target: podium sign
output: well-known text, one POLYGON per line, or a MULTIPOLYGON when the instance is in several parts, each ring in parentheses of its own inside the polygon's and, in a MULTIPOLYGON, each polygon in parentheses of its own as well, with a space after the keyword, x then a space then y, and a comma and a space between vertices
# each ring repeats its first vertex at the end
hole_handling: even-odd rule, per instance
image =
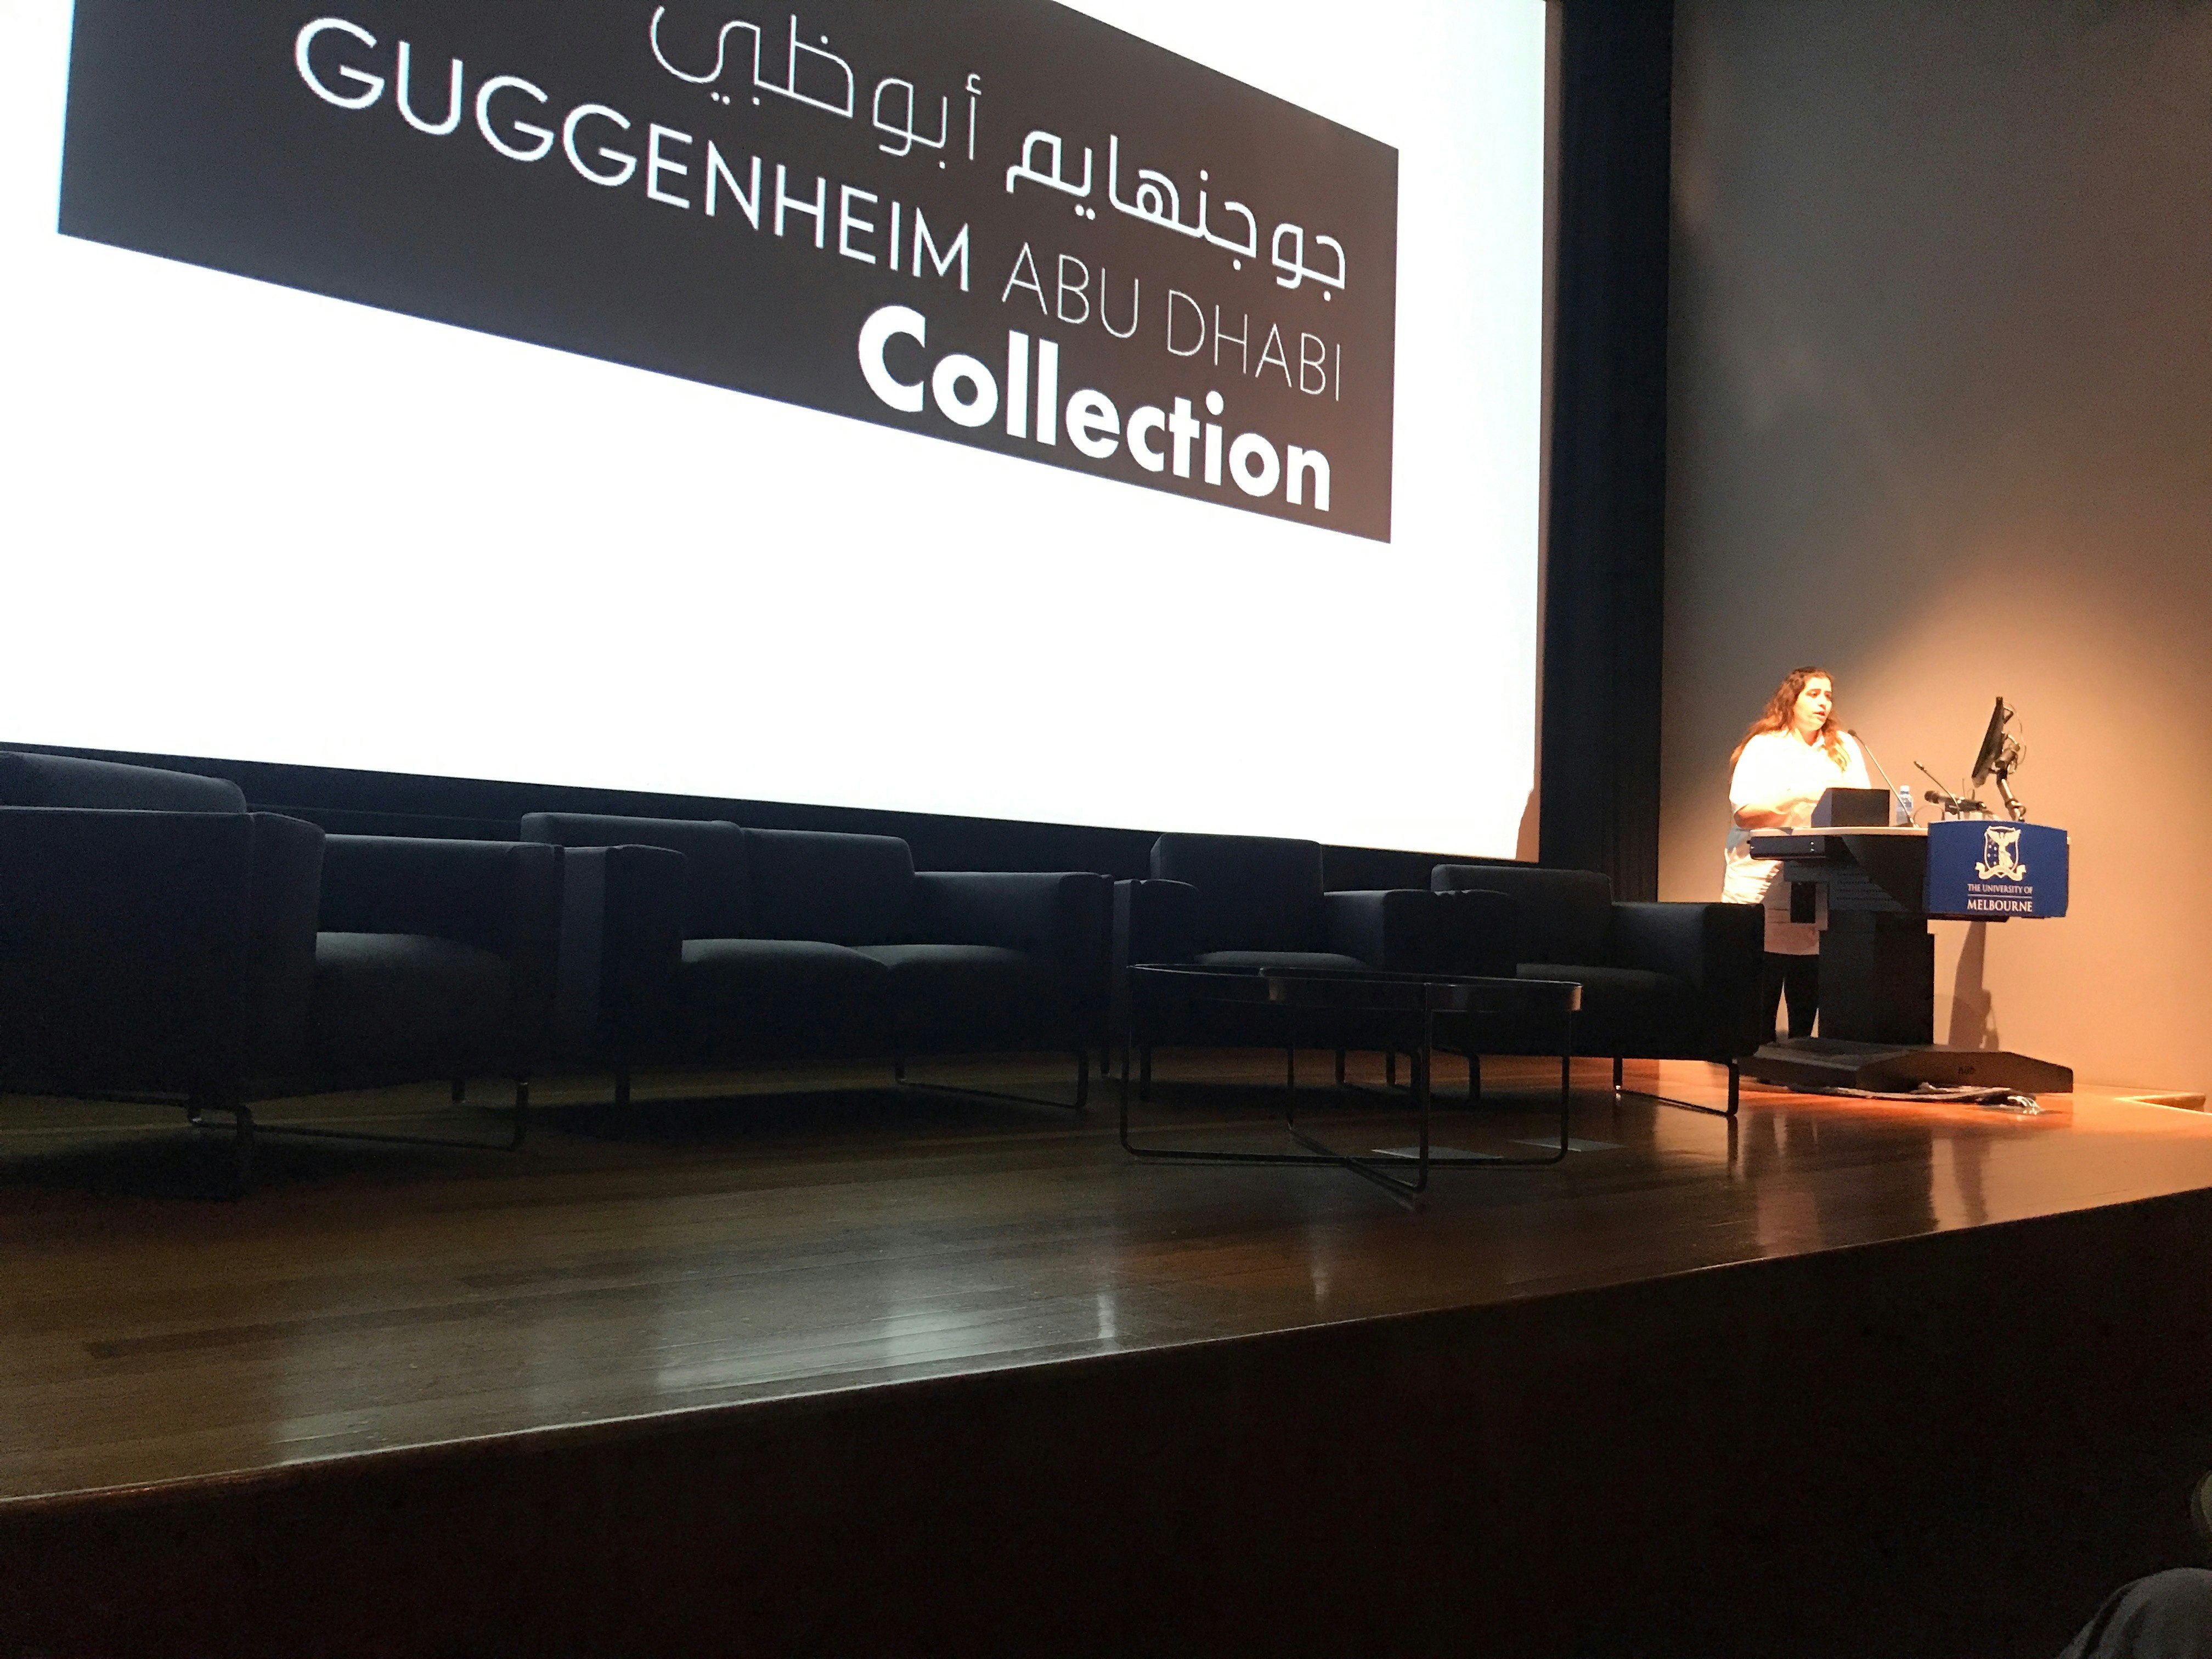
POLYGON ((1929 917, 1985 921, 2062 918, 2068 909, 2069 841, 2063 829, 2002 820, 1952 819, 1931 824, 1928 828, 1925 912, 1929 917))

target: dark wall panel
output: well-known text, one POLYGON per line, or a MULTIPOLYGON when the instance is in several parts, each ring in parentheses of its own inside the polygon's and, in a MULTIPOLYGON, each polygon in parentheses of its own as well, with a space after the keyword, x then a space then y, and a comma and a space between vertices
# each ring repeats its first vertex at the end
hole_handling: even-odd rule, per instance
POLYGON ((1605 871, 1623 898, 1656 897, 1664 532, 1672 0, 1578 1, 1563 7, 1555 343, 1544 652, 1540 857, 1545 864, 1605 871))

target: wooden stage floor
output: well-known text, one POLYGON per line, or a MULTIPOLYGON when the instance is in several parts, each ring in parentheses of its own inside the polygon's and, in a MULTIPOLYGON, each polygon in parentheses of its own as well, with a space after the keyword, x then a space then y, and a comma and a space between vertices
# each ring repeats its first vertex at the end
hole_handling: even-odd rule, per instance
MULTIPOLYGON (((2100 1212, 2153 1217, 2122 1234, 2019 1234, 2023 1261, 2098 1257, 2075 1296, 2142 1299, 2204 1212, 2156 1208, 2212 1188, 2212 1118, 2101 1089, 2046 1100, 2046 1115, 1796 1097, 1748 1085, 1735 1123, 1612 1096, 1598 1063, 1577 1072, 1577 1152, 1556 1170, 1442 1169, 1419 1213, 1348 1174, 1319 1170, 1138 1165, 1116 1144, 1112 1084, 1096 1091, 1088 1115, 881 1086, 872 1073, 817 1073, 800 1095, 786 1078, 693 1079, 619 1121, 586 1109, 596 1084, 553 1085, 527 1148, 515 1156, 270 1140, 258 1190, 239 1204, 193 1196, 217 1166, 171 1114, 10 1099, 1 1110, 0 1549, 96 1579, 100 1540, 119 1552, 204 1501, 252 1504, 501 1455, 611 1456, 623 1446, 817 1419, 825 1403, 963 1409, 951 1385, 1033 1373, 1072 1411, 1088 1367, 1136 1395, 1186 1386, 1170 1357, 1211 1355, 1205 1390, 1340 1375, 1358 1333, 1536 1331, 1495 1321, 1540 1304, 1589 1309, 1580 1336, 1530 1335, 1535 1347, 1583 1352, 1631 1293, 1671 1285, 1682 1329, 1728 1330, 1802 1294, 1899 1311, 1897 1273, 1955 1273, 1962 1306, 2003 1254, 1932 1257, 1930 1246, 2100 1212), (1852 1283, 1730 1275, 1816 1259, 1859 1265, 1852 1283), (1691 1304, 1733 1285, 1752 1302, 1691 1304)), ((1166 1055, 1148 1123, 1190 1144, 1276 1147, 1269 1055, 1166 1055)), ((1541 1065, 1491 1062, 1492 1106, 1440 1111, 1439 1145, 1520 1151, 1547 1131, 1541 1065)), ((58 1601, 0 1584, 0 1630, 57 1653, 201 1650, 107 1624, 56 1629, 58 1601)), ((442 1089, 299 1103, 315 1121, 499 1131, 498 1116, 445 1105, 442 1089)), ((1405 1145, 1412 1134, 1402 1099, 1314 1091, 1301 1121, 1345 1146, 1405 1145)), ((1066 1069, 1004 1062, 916 1068, 916 1075, 1066 1093, 1066 1069)), ((1629 1084, 1718 1103, 1717 1069, 1631 1064, 1629 1084)), ((2037 1636, 2087 1614, 2067 1604, 2020 1615, 2037 1636)), ((969 1628, 975 1651, 1020 1650, 1029 1636, 969 1628)), ((2044 1388, 2051 1358, 2024 1352, 2023 1401, 2044 1388)), ((1728 1646, 1692 1609, 1680 1626, 1714 1652, 1728 1646)), ((362 1651, 402 1651, 362 1613, 362 1651)), ((1388 1425, 1334 1422, 1326 1436, 1384 1435, 1388 1425)), ((1559 1632, 1614 1629, 1596 1615, 1559 1632)))

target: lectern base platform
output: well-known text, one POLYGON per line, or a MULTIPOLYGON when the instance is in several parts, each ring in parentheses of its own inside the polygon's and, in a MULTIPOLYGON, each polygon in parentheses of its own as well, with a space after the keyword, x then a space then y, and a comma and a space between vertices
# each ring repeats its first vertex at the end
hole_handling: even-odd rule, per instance
POLYGON ((2008 1051, 1966 1049, 1939 1045, 1899 1045, 1814 1038, 1793 1038, 1768 1043, 1742 1065, 1743 1075, 1756 1080, 1803 1090, 1850 1088, 1885 1092, 1910 1091, 1921 1084, 2010 1090, 2028 1093, 2068 1093, 2075 1088, 2072 1069, 2008 1051))

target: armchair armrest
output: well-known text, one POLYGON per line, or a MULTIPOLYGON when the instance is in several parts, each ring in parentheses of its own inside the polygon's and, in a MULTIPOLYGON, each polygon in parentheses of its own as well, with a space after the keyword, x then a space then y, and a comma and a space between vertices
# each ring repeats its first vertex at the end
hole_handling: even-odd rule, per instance
POLYGON ((1323 902, 1329 951, 1358 957, 1372 968, 1392 972, 1442 971, 1449 967, 1443 955, 1444 938, 1441 929, 1442 897, 1424 889, 1327 891, 1323 902))
POLYGON ((1753 1053, 1768 1036, 1760 1031, 1759 985, 1764 944, 1764 913, 1758 905, 1712 902, 1616 902, 1613 909, 1612 939, 1614 965, 1668 974, 1686 980, 1696 991, 1702 1043, 1713 1058, 1732 1059, 1753 1053))
POLYGON ((916 872, 906 927, 909 942, 988 945, 1087 962, 1103 952, 1109 905, 1108 881, 1101 875, 1077 872, 916 872))
POLYGON ((234 1094, 248 1077, 293 1073, 305 1059, 323 834, 317 827, 274 815, 58 808, 0 808, 0 1066, 12 1083, 82 1092, 125 1090, 234 1094))
POLYGON ((315 974, 315 941, 327 836, 317 825, 274 814, 252 814, 247 994, 252 1012, 244 1073, 249 1077, 276 1078, 300 1074, 307 1065, 315 974))
POLYGON ((1102 1011, 1109 965, 1111 890, 1105 877, 1088 872, 919 872, 915 874, 905 933, 911 943, 986 945, 1028 952, 1048 959, 1059 971, 1073 1007, 1102 1011))
POLYGON ((1199 893, 1190 884, 1159 879, 1117 881, 1114 888, 1113 966, 1117 980, 1130 965, 1184 961, 1198 953, 1200 939, 1199 893))
POLYGON ((319 925, 327 932, 428 935, 477 947, 501 956, 509 963, 509 1024, 517 1071, 526 1075, 546 1055, 551 1042, 561 925, 561 850, 543 844, 424 838, 333 836, 326 841, 319 925))
POLYGON ((1471 888, 1436 891, 1433 896, 1438 902, 1436 923, 1440 937, 1441 966, 1453 973, 1512 979, 1518 969, 1519 902, 1508 893, 1471 888))
MULTIPOLYGON (((1731 945, 1740 949, 1742 941, 1734 937, 1747 919, 1762 916, 1759 907, 1717 903, 1622 901, 1613 904, 1612 965, 1674 975, 1702 988, 1711 975, 1729 971, 1731 945)), ((1755 955, 1750 965, 1754 982, 1759 964, 1755 955)), ((1749 934, 1761 937, 1759 927, 1752 927, 1749 934)))
POLYGON ((563 1054, 594 1060, 611 1057, 622 1064, 674 1032, 678 1021, 687 863, 684 854, 655 847, 568 848, 560 854, 562 906, 555 1020, 558 1046, 563 1054))
POLYGON ((1127 1034, 1135 1030, 1130 967, 1145 964, 1183 962, 1198 954, 1200 942, 1200 896, 1196 886, 1182 882, 1153 878, 1117 881, 1113 887, 1111 954, 1109 1003, 1110 1030, 1127 1034))

